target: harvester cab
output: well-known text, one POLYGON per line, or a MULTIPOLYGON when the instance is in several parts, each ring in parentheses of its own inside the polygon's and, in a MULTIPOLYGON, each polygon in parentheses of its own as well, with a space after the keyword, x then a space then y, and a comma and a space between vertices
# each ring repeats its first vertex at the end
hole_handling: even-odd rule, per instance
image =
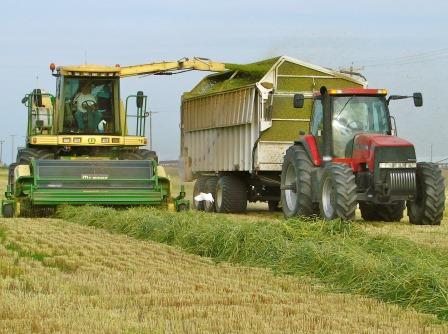
POLYGON ((18 151, 16 163, 11 164, 6 199, 2 203, 3 215, 9 217, 19 214, 30 214, 51 211, 59 204, 141 205, 157 205, 173 203, 177 210, 183 210, 189 206, 189 202, 184 199, 185 194, 183 189, 178 197, 171 198, 169 180, 162 167, 158 165, 158 158, 155 152, 144 148, 148 143, 145 131, 149 114, 147 110, 147 97, 140 91, 133 95, 127 96, 123 104, 120 95, 120 79, 124 77, 155 74, 174 74, 192 70, 211 71, 225 71, 225 65, 201 58, 183 59, 178 61, 154 63, 131 66, 102 66, 94 65, 62 66, 50 65, 50 69, 56 80, 56 90, 54 95, 37 88, 22 99, 28 111, 27 146, 18 151))
MULTIPOLYGON (((414 146, 409 142, 396 136, 395 120, 389 113, 389 101, 413 97, 415 107, 422 107, 423 101, 421 93, 415 93, 411 96, 392 95, 387 98, 387 91, 383 89, 327 89, 323 87, 312 96, 313 104, 309 133, 304 135, 287 150, 284 160, 281 178, 281 194, 284 214, 288 217, 299 215, 306 216, 319 214, 325 219, 335 219, 352 220, 355 216, 355 211, 358 203, 363 220, 400 221, 407 202, 409 219, 411 224, 440 224, 443 216, 445 199, 444 180, 437 165, 430 163, 417 163, 414 146)), ((301 94, 295 94, 293 103, 296 108, 302 108, 305 96, 301 94)))

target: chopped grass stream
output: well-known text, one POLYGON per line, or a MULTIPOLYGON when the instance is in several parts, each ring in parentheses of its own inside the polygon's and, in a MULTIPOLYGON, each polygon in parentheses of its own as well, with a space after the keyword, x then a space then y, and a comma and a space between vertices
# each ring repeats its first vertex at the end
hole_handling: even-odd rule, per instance
POLYGON ((216 261, 226 261, 248 266, 270 268, 276 273, 311 277, 319 280, 332 290, 365 295, 405 307, 411 307, 421 312, 435 314, 440 319, 448 321, 448 251, 419 245, 405 238, 383 235, 369 235, 355 224, 337 221, 325 222, 319 220, 251 221, 234 221, 224 216, 197 212, 174 213, 152 208, 134 208, 126 210, 88 206, 84 207, 73 207, 67 206, 59 209, 57 214, 59 218, 85 225, 102 228, 114 233, 122 233, 138 239, 150 240, 174 246, 191 253, 212 258, 216 261))

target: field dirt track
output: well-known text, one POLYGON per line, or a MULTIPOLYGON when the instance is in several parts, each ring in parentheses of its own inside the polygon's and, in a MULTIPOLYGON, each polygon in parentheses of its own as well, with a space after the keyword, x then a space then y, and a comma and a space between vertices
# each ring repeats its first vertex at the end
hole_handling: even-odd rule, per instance
MULTIPOLYGON (((405 309, 362 296, 330 292, 310 280, 289 276, 276 276, 270 270, 242 267, 223 263, 217 264, 208 259, 188 254, 172 247, 149 241, 141 241, 125 236, 56 219, 0 219, 0 333, 258 333, 448 333, 448 324, 432 316, 405 309)), ((411 226, 405 221, 397 224, 360 223, 369 233, 395 234, 426 245, 447 248, 448 228, 445 220, 440 227, 411 226)), ((248 215, 230 215, 234 220, 282 220, 281 212, 269 213, 262 204, 250 205, 248 215)))

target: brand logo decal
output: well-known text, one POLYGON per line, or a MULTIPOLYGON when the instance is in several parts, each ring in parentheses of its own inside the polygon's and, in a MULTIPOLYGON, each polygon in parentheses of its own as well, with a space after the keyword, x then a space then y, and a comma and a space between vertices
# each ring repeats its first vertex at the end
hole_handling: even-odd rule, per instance
POLYGON ((108 180, 109 176, 105 174, 94 174, 96 175, 88 174, 82 174, 81 177, 82 180, 108 180))

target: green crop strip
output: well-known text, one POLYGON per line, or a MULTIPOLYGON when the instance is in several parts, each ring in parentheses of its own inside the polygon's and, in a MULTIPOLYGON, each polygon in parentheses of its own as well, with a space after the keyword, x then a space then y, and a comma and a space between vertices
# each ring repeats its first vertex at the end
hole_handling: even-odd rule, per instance
POLYGON ((326 284, 331 290, 361 294, 406 307, 411 307, 421 312, 438 315, 439 319, 448 320, 448 252, 419 245, 404 238, 382 235, 373 236, 366 233, 356 224, 337 221, 327 222, 312 220, 263 221, 259 222, 235 221, 221 215, 206 214, 197 212, 172 213, 152 208, 137 208, 120 211, 111 208, 89 207, 63 207, 58 212, 59 218, 85 225, 103 228, 111 232, 125 234, 138 239, 151 240, 175 246, 191 253, 212 258, 216 261, 227 261, 243 265, 270 268, 277 273, 313 277, 326 284))

